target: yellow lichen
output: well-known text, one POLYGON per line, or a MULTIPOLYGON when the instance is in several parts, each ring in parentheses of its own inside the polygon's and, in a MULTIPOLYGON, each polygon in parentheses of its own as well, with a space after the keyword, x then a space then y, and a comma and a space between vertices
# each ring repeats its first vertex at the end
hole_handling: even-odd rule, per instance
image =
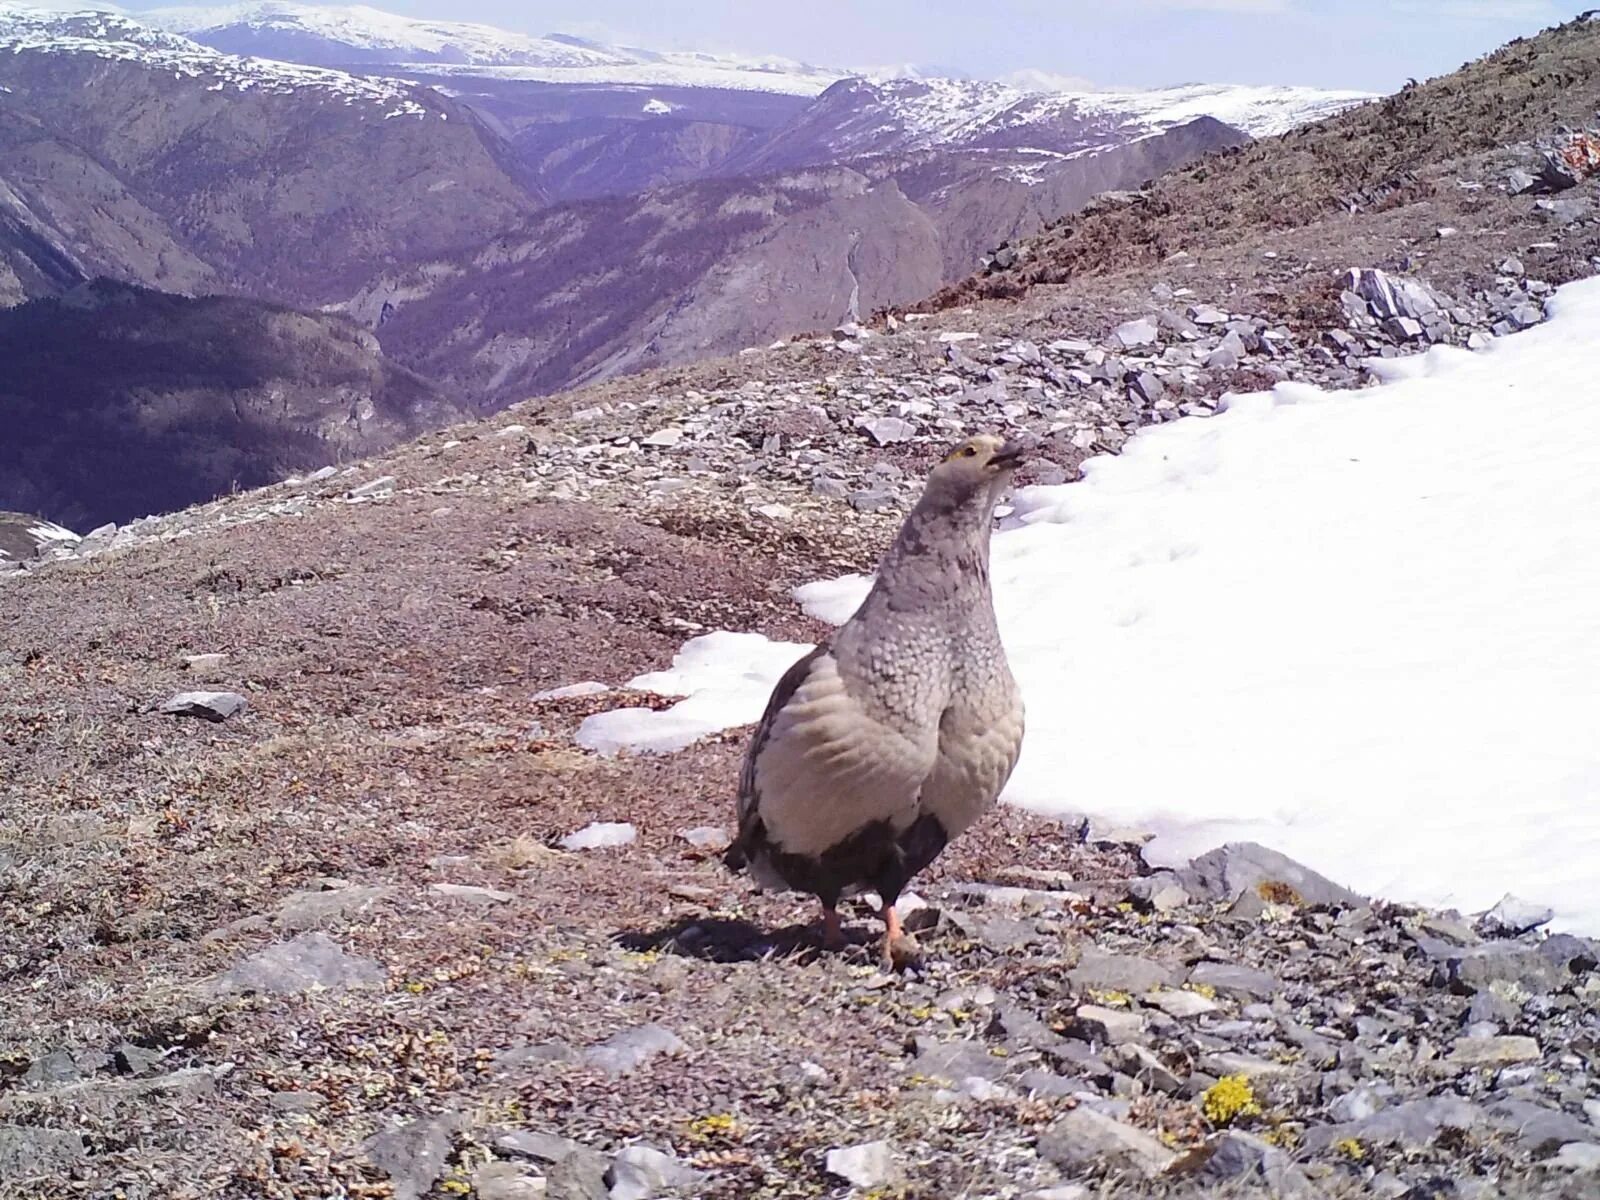
POLYGON ((1202 1095, 1202 1112, 1213 1125, 1225 1126, 1244 1116, 1260 1115, 1261 1109, 1256 1099, 1251 1083, 1244 1074, 1223 1076, 1202 1095))
POLYGON ((739 1127, 733 1115, 724 1113, 704 1115, 689 1122, 689 1130, 691 1137, 698 1141, 733 1140, 739 1134, 739 1127))
POLYGON ((1090 990, 1088 994, 1095 1004, 1110 1008, 1121 1008, 1128 1007, 1132 1001, 1128 992, 1117 990, 1090 990))
POLYGON ((1337 1152, 1354 1161, 1360 1161, 1366 1157, 1366 1150, 1356 1138, 1344 1138, 1334 1143, 1333 1148, 1337 1152))
POLYGON ((1215 999, 1217 994, 1215 986, 1200 982, 1190 982, 1185 984, 1185 988, 1209 1000, 1215 999))

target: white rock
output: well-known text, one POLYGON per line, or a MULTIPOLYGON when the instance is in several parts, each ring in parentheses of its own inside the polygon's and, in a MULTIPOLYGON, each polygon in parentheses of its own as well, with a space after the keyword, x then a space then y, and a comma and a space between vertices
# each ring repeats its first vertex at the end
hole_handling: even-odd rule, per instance
POLYGON ((393 493, 396 480, 394 476, 383 476, 351 489, 347 493, 347 498, 354 500, 387 496, 393 493))
POLYGON ((1548 923, 1554 918, 1554 909, 1524 901, 1508 893, 1497 904, 1483 915, 1481 923, 1485 929, 1513 936, 1532 930, 1548 923))
POLYGON ((509 438, 521 435, 527 433, 527 426, 520 424, 511 424, 498 430, 495 436, 501 438, 509 438))
POLYGON ((626 846, 634 842, 638 836, 634 826, 628 823, 606 822, 594 822, 589 825, 564 837, 559 844, 565 850, 576 851, 626 846))
POLYGON ((498 904, 508 902, 514 898, 512 893, 490 888, 446 883, 434 883, 429 886, 429 891, 440 896, 477 904, 498 904))
POLYGON ((654 447, 669 447, 676 446, 682 439, 685 433, 681 428, 669 427, 651 433, 642 440, 643 445, 654 447))
POLYGON ((825 1166, 828 1173, 842 1179, 863 1190, 871 1190, 893 1183, 899 1177, 899 1167, 890 1144, 884 1140, 848 1147, 831 1149, 826 1155, 825 1166))
POLYGON ((1123 323, 1116 328, 1113 333, 1114 340, 1125 348, 1131 348, 1149 345, 1157 341, 1159 334, 1158 327, 1154 321, 1146 318, 1123 323))
POLYGON ((1591 1173, 1600 1172, 1600 1144, 1577 1142, 1562 1145, 1552 1161, 1554 1166, 1578 1172, 1591 1173))

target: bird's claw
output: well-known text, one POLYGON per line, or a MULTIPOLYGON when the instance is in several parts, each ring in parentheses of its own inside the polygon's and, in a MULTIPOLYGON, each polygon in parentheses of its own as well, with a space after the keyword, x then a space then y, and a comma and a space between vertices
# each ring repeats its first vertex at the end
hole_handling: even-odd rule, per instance
POLYGON ((919 965, 922 960, 923 949, 914 935, 901 929, 894 934, 885 936, 881 960, 883 968, 886 972, 895 972, 919 965))

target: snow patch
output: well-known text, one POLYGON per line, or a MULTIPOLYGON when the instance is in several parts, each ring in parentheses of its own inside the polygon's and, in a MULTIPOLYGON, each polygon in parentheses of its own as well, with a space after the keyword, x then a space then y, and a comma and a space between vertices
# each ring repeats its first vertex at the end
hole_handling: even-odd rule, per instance
MULTIPOLYGON (((1554 927, 1600 933, 1600 744, 1592 734, 1600 698, 1600 491, 1600 406, 1594 405, 1592 346, 1600 342, 1600 278, 1561 287, 1548 323, 1497 341, 1480 354, 1442 347, 1392 366, 1385 386, 1341 393, 1297 383, 1231 397, 1223 414, 1144 429, 1116 456, 1088 460, 1080 483, 1022 489, 994 541, 992 570, 1001 629, 1028 705, 1029 734, 1005 799, 1041 811, 1075 811, 1157 832, 1149 854, 1171 864, 1229 840, 1259 840, 1367 893, 1472 911, 1488 909, 1508 890, 1555 911, 1554 927)), ((635 711, 590 718, 609 749, 662 749, 758 719, 775 678, 808 648, 716 633, 688 644, 670 672, 634 682, 686 699, 664 713, 635 711)), ((835 622, 847 618, 871 581, 858 577, 809 585, 798 593, 805 610, 835 622)))

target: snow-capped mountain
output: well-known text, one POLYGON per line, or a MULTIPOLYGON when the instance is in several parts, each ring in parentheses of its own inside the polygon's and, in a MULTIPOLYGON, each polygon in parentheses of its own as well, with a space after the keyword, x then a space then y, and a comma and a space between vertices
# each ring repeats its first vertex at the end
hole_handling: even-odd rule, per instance
POLYGON ((0 2, 0 50, 12 52, 43 51, 61 55, 78 55, 137 63, 182 77, 210 80, 212 89, 285 93, 309 89, 327 93, 349 104, 364 103, 385 106, 385 117, 426 117, 429 111, 417 100, 416 89, 392 78, 363 76, 294 63, 242 57, 224 53, 124 15, 103 10, 54 11, 0 2))
POLYGON ((464 74, 497 79, 552 83, 713 88, 814 96, 850 72, 817 67, 774 56, 733 56, 688 52, 662 52, 615 46, 564 35, 533 36, 479 24, 412 19, 362 5, 320 6, 281 0, 261 0, 232 6, 159 8, 138 14, 143 20, 229 52, 329 66, 427 65, 434 74, 464 74))
POLYGON ((1049 158, 1097 152, 1207 117, 1257 137, 1278 134, 1373 98, 1366 93, 1326 91, 1308 88, 1195 85, 1145 91, 1101 92, 1030 92, 992 81, 920 78, 875 79, 855 78, 836 83, 775 137, 750 153, 746 165, 790 166, 867 155, 951 149, 1019 151, 1049 158))

